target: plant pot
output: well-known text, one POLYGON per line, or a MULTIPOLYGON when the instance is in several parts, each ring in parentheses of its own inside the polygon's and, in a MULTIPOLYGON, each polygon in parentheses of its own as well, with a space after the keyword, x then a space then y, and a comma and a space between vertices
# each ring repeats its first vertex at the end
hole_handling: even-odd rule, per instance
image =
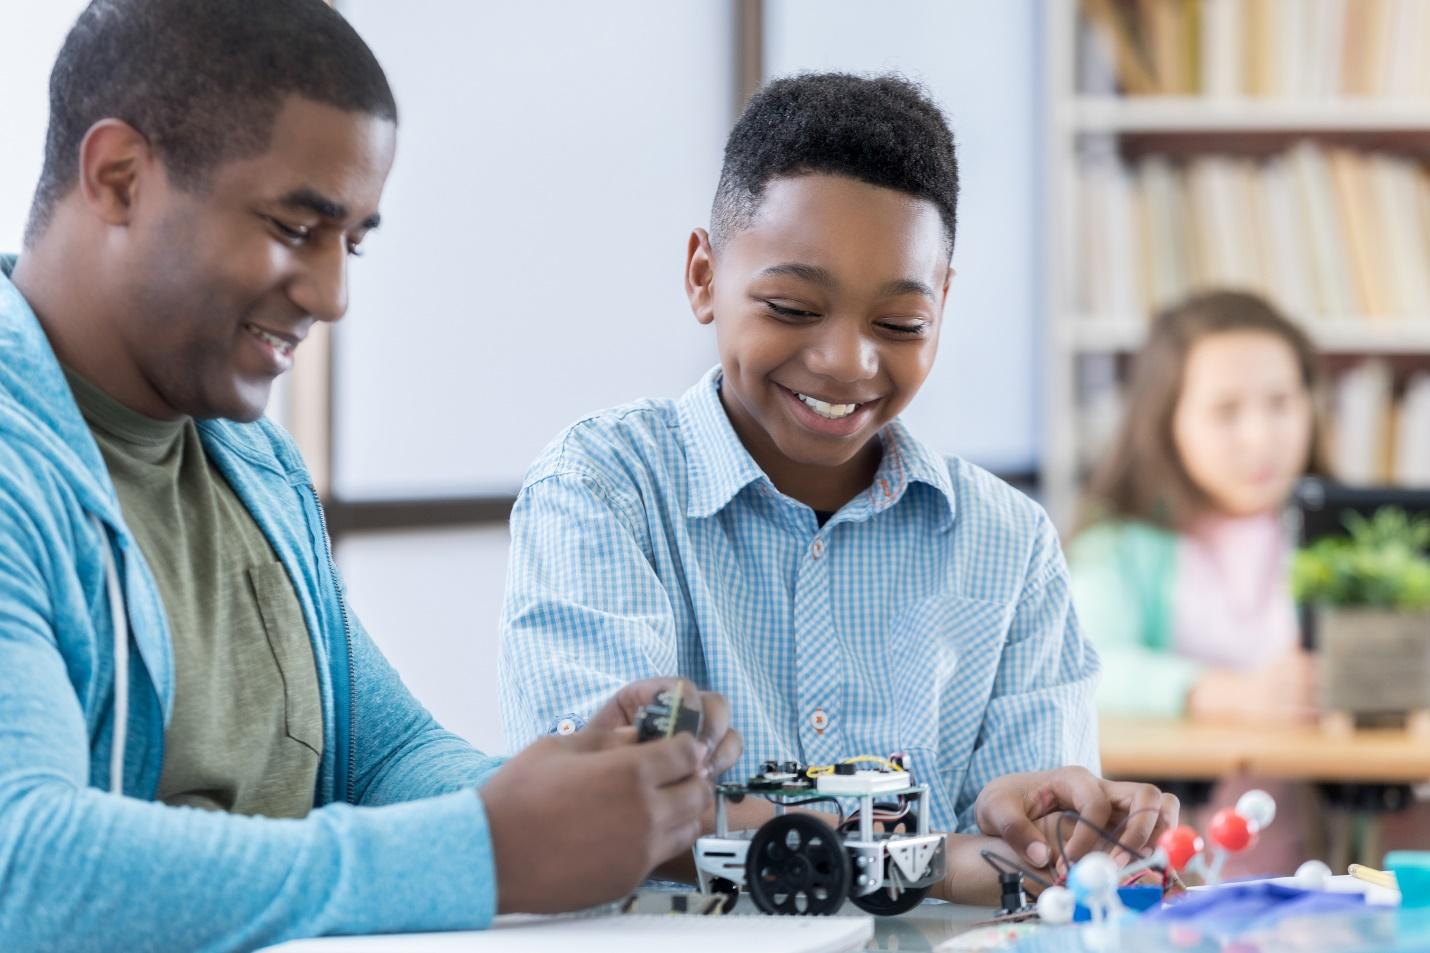
POLYGON ((1360 714, 1405 713, 1430 709, 1430 612, 1400 612, 1388 609, 1361 607, 1320 607, 1315 612, 1315 632, 1321 667, 1321 701, 1323 710, 1360 714))

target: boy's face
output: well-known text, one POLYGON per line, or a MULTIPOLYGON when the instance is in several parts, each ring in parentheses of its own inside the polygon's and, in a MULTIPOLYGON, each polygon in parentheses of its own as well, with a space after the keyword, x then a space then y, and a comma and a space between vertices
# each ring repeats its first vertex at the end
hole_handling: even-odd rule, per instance
POLYGON ((266 153, 220 165, 205 188, 186 192, 153 175, 144 214, 135 218, 130 249, 131 305, 121 331, 122 346, 171 413, 249 421, 262 415, 273 381, 292 366, 293 353, 316 321, 336 321, 347 310, 347 258, 376 220, 378 203, 395 151, 395 124, 377 117, 346 111, 292 96, 278 114, 266 153))
POLYGON ((721 397, 737 433, 766 472, 851 465, 879 430, 907 406, 932 368, 951 273, 942 219, 933 203, 900 192, 835 175, 809 174, 771 180, 754 223, 730 237, 716 254, 702 229, 692 235, 686 285, 698 321, 715 324, 724 377, 721 397))

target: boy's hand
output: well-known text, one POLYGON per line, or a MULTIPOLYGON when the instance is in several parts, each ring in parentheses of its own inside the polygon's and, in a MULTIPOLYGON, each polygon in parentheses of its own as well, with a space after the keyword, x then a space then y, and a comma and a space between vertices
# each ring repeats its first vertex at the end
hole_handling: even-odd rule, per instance
POLYGON ((742 750, 742 741, 738 733, 732 729, 729 705, 720 693, 700 692, 694 684, 684 679, 667 677, 641 680, 624 685, 591 719, 587 729, 614 730, 634 725, 637 711, 643 706, 650 704, 659 692, 680 688, 682 701, 686 706, 701 709, 703 716, 700 739, 709 749, 708 763, 712 780, 717 778, 737 760, 742 750))
POLYGON ((975 806, 976 819, 983 833, 1001 838, 1035 868, 1053 867, 1059 871, 1088 852, 1100 849, 1109 850, 1121 865, 1132 860, 1125 850, 1115 849, 1086 825, 1063 821, 1065 857, 1056 857, 1056 838, 1052 835, 1059 811, 1071 810, 1111 834, 1130 849, 1141 852, 1152 849, 1163 832, 1177 825, 1180 808, 1179 800, 1149 784, 1105 780, 1080 767, 1064 767, 1056 770, 1008 775, 991 782, 981 791, 975 806))
POLYGON ((632 730, 608 731, 590 725, 576 735, 543 737, 513 757, 479 791, 488 819, 497 878, 498 911, 545 913, 575 910, 627 896, 661 862, 689 848, 701 831, 702 817, 714 801, 705 744, 687 734, 640 745, 632 730))

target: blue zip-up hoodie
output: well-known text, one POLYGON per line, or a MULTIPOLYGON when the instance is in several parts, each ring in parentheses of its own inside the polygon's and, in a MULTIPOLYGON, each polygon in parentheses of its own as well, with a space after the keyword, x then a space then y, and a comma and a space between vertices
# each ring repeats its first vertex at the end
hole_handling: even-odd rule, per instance
POLYGON ((204 447, 265 534, 297 589, 317 664, 324 712, 324 750, 312 812, 303 820, 251 818, 154 803, 174 693, 170 636, 155 582, 122 515, 109 475, 35 314, 10 280, 16 258, 0 256, 0 950, 232 950, 320 934, 483 927, 495 912, 496 884, 486 813, 474 791, 500 764, 439 727, 407 691, 347 607, 314 487, 290 438, 272 423, 200 422, 204 447), (127 669, 126 691, 116 692, 115 672, 127 669))

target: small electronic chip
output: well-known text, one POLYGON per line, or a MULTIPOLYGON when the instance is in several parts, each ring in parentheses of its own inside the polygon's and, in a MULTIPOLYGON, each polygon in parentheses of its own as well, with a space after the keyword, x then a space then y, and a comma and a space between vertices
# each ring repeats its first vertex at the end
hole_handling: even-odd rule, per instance
POLYGON ((681 688, 678 684, 675 688, 658 692, 653 702, 637 710, 635 722, 640 742, 672 737, 676 733, 684 732, 698 736, 704 721, 700 708, 685 705, 681 688))

